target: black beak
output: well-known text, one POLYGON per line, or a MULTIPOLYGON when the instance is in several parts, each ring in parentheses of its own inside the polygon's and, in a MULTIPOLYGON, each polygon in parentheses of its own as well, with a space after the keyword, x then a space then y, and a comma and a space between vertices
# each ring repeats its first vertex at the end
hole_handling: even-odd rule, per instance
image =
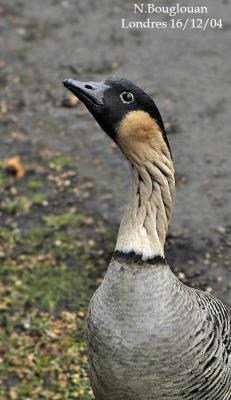
POLYGON ((72 92, 75 96, 79 98, 79 100, 83 102, 86 106, 99 105, 99 106, 104 104, 103 99, 105 91, 110 88, 103 82, 81 82, 76 80, 70 79, 65 79, 63 82, 64 86, 72 92))

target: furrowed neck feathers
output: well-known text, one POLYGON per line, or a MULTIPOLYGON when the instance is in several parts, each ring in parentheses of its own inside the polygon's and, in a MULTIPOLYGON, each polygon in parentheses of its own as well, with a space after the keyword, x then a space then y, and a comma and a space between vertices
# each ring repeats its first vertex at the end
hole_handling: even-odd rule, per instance
POLYGON ((144 261, 159 256, 164 257, 164 245, 167 231, 172 212, 174 192, 175 188, 174 169, 170 152, 158 125, 145 111, 136 111, 128 114, 121 123, 118 130, 118 142, 122 150, 129 161, 131 166, 132 185, 129 205, 122 220, 119 231, 115 250, 125 253, 133 252, 141 256, 144 261))

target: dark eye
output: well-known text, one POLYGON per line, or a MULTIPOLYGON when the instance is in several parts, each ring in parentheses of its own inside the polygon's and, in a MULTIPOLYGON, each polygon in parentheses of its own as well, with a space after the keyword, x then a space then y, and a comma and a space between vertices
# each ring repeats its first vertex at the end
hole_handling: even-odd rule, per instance
POLYGON ((124 92, 120 94, 120 97, 123 103, 132 103, 134 101, 134 97, 132 93, 128 92, 124 92))

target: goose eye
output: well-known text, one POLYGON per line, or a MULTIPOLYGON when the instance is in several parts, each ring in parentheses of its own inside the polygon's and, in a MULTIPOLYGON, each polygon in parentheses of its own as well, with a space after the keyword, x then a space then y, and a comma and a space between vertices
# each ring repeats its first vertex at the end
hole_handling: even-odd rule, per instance
POLYGON ((128 92, 125 92, 121 93, 120 97, 122 102, 125 103, 132 103, 134 101, 134 97, 132 93, 128 92))

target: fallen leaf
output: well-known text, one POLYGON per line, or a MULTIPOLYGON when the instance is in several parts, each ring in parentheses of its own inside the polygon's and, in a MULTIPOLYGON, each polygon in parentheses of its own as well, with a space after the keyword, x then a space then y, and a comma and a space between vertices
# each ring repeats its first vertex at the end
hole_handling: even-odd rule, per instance
POLYGON ((19 180, 23 178, 25 174, 25 171, 22 165, 19 157, 15 157, 5 160, 6 170, 15 177, 16 180, 19 180))
POLYGON ((75 95, 68 95, 68 97, 65 97, 62 101, 61 105, 64 107, 68 108, 72 108, 76 106, 78 104, 79 100, 75 95))
POLYGON ((13 387, 10 389, 10 399, 14 400, 18 399, 18 397, 16 389, 13 387))
POLYGON ((83 318, 84 318, 86 314, 84 313, 86 312, 80 311, 77 313, 78 317, 83 318))

